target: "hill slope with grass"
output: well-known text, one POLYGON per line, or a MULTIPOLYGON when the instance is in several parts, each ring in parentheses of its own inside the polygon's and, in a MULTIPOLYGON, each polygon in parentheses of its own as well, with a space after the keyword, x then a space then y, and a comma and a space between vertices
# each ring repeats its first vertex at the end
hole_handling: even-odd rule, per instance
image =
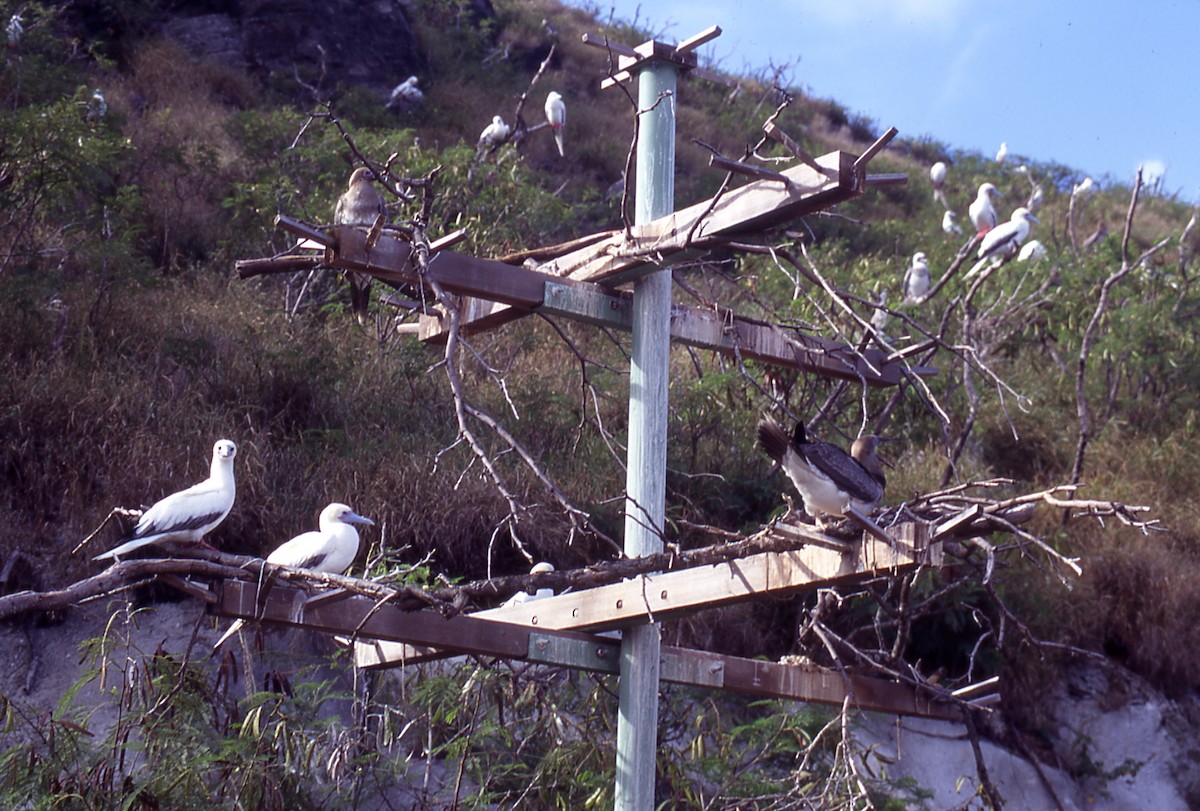
MULTIPOLYGON (((237 441, 238 502, 209 540, 224 551, 260 555, 314 524, 323 505, 341 500, 374 519, 356 573, 421 583, 519 573, 541 558, 567 569, 610 558, 622 524, 629 337, 559 320, 528 318, 474 337, 452 366, 472 411, 460 417, 441 347, 397 330, 417 317, 376 294, 364 324, 349 314, 347 282, 331 272, 237 280, 233 262, 291 247, 273 220, 281 214, 322 225, 361 157, 390 170, 394 223, 418 223, 432 239, 465 228, 461 252, 499 258, 622 225, 622 195, 608 192, 625 172, 635 109, 623 89, 600 90, 607 57, 579 40, 585 30, 637 45, 647 33, 545 0, 462 3, 422 0, 393 9, 369 38, 358 10, 294 5, 269 33, 255 3, 198 15, 172 4, 0 3, 0 20, 20 13, 24 31, 0 70, 0 356, 8 373, 0 390, 0 472, 5 590, 58 588, 96 570, 89 558, 118 538, 110 526, 81 551, 74 549, 116 506, 138 508, 203 477, 215 439, 237 441), (565 158, 539 123, 548 91, 562 92, 568 107, 565 158), (522 136, 488 154, 477 150, 478 133, 499 114, 522 136), (423 103, 387 107, 389 88, 411 73, 419 77, 423 103)), ((983 545, 896 590, 880 583, 827 605, 808 598, 770 602, 667 625, 665 641, 742 655, 832 660, 813 619, 848 645, 880 652, 876 664, 952 684, 1002 674, 1008 734, 1029 734, 1047 718, 1043 687, 1065 660, 1093 653, 1175 699, 1196 690, 1199 623, 1196 405, 1200 390, 1193 212, 1176 200, 1135 189, 1134 179, 1104 179, 1096 193, 1074 193, 1085 178, 1069 167, 1019 155, 1005 163, 902 133, 871 163, 871 172, 906 174, 907 184, 873 186, 856 200, 773 232, 746 250, 712 252, 675 268, 675 300, 809 330, 852 344, 874 341, 938 367, 938 375, 891 390, 870 390, 681 347, 672 352, 666 541, 690 549, 756 530, 783 510, 788 484, 753 443, 760 414, 806 420, 816 436, 845 446, 864 428, 891 438, 887 505, 914 502, 932 491, 989 480, 989 499, 1077 484, 1078 497, 1148 506, 1165 532, 1078 520, 1045 508, 1021 529, 1082 566, 1075 577, 1018 534, 997 535, 994 577, 983 545), (1001 218, 1041 190, 1034 232, 1047 255, 963 280, 966 236, 942 231, 947 205, 968 230, 967 206, 985 180, 1001 190, 1001 218), (935 281, 959 266, 926 302, 905 303, 900 281, 915 252, 925 252, 935 281), (865 326, 885 290, 891 314, 882 336, 871 338, 865 326), (950 165, 944 200, 935 198, 927 171, 936 160, 950 165)), ((833 101, 808 97, 768 72, 730 78, 737 89, 690 79, 679 84, 676 205, 683 207, 718 193, 727 176, 708 165, 712 151, 738 158, 755 147, 763 165, 793 160, 760 131, 770 116, 811 154, 863 151, 882 130, 833 101)))

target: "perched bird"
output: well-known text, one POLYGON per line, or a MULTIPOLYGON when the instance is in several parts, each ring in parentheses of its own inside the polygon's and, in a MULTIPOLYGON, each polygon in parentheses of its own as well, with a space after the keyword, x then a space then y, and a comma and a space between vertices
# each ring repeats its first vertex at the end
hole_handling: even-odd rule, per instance
MULTIPOLYGON (((340 503, 330 503, 319 515, 319 530, 305 532, 285 542, 268 555, 266 562, 277 565, 335 574, 343 574, 355 560, 359 547, 359 535, 353 524, 373 525, 374 521, 356 513, 347 505, 340 503)), ((235 621, 214 645, 214 650, 218 648, 245 624, 240 619, 235 621)))
POLYGON ((921 300, 928 292, 931 286, 930 273, 927 262, 927 258, 924 252, 919 251, 914 254, 911 265, 905 272, 902 282, 906 302, 911 303, 921 300))
POLYGON ((1008 150, 1006 142, 1002 142, 996 154, 995 159, 996 163, 1003 164, 1008 154, 1008 150))
POLYGON ((1003 196, 994 185, 989 182, 985 182, 979 186, 977 197, 970 205, 968 211, 969 216, 976 230, 977 235, 985 234, 997 225, 997 215, 991 201, 992 194, 998 197, 1003 196))
POLYGON ((940 190, 945 182, 948 170, 947 166, 943 161, 938 161, 931 166, 930 171, 930 178, 935 190, 940 190))
MULTIPOLYGON (((386 220, 386 202, 372 182, 373 172, 368 167, 360 166, 353 171, 350 177, 347 190, 340 196, 335 205, 334 225, 374 226, 381 216, 386 220)), ((371 280, 369 275, 350 271, 346 275, 350 284, 351 308, 360 323, 365 321, 369 305, 371 280)))
POLYGON ((1025 207, 1032 211, 1036 212, 1043 204, 1044 200, 1044 194, 1043 187, 1039 184, 1035 183, 1033 186, 1025 207))
POLYGON ((104 118, 108 111, 108 105, 100 89, 96 89, 87 104, 86 119, 90 122, 94 123, 104 118))
POLYGON ((482 149, 490 149, 495 148, 507 140, 511 133, 511 127, 505 123, 500 115, 495 115, 490 123, 482 132, 479 137, 478 146, 482 149))
POLYGON ((385 106, 392 109, 403 107, 415 107, 423 101, 424 94, 417 86, 418 80, 417 76, 409 76, 405 81, 399 84, 392 90, 389 100, 385 106))
POLYGON ((1086 176, 1084 180, 1079 183, 1074 185, 1072 191, 1072 197, 1080 197, 1089 196, 1099 190, 1092 177, 1086 176))
POLYGON ((221 523, 231 510, 235 497, 235 483, 233 464, 237 449, 233 441, 222 439, 214 444, 209 478, 191 487, 163 498, 142 514, 129 537, 119 546, 94 558, 98 560, 111 559, 115 560, 143 546, 168 541, 195 543, 203 542, 203 537, 221 523))
POLYGON ((1026 243, 1021 247, 1017 257, 1017 261, 1035 261, 1047 256, 1047 250, 1043 244, 1037 239, 1033 239, 1026 243))
POLYGON ((564 148, 563 133, 566 117, 565 105, 561 95, 556 91, 552 91, 548 94, 545 104, 545 113, 548 122, 553 131, 555 140, 560 156, 565 156, 564 148))
POLYGON ((888 323, 889 315, 885 308, 888 294, 887 289, 879 291, 878 297, 878 306, 874 308, 874 311, 870 320, 871 325, 882 335, 888 323))
POLYGON ((16 13, 11 16, 5 28, 7 40, 7 44, 10 49, 14 49, 18 47, 24 31, 23 21, 20 13, 16 13))
POLYGON ((1024 207, 1019 207, 1013 212, 1009 221, 989 231, 982 241, 978 253, 979 261, 965 274, 964 279, 971 278, 991 262, 1015 252, 1028 235, 1033 222, 1038 222, 1037 218, 1024 207))
MULTIPOLYGON (((501 606, 505 607, 522 604, 554 596, 554 590, 550 588, 538 588, 532 595, 525 591, 520 591, 508 598, 501 606)), ((555 567, 547 562, 539 562, 530 569, 531 575, 551 572, 555 571, 555 567)))
POLYGON ((780 466, 802 496, 807 511, 819 522, 824 515, 844 516, 850 507, 867 513, 880 501, 887 479, 875 449, 879 438, 873 435, 864 435, 856 439, 849 454, 833 444, 807 441, 803 422, 798 422, 790 439, 778 424, 768 418, 758 423, 758 438, 761 448, 780 466))
POLYGON ((954 211, 948 210, 943 214, 942 225, 942 229, 946 234, 955 235, 961 235, 963 231, 956 221, 957 215, 954 211))

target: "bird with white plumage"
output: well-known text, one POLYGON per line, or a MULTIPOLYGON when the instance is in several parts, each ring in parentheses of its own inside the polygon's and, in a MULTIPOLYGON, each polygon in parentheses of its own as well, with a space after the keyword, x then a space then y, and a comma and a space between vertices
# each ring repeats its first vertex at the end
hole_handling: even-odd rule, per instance
POLYGON ((996 154, 995 158, 996 164, 1003 164, 1007 157, 1008 151, 1007 142, 1002 142, 996 154))
MULTIPOLYGON (((544 587, 536 589, 533 595, 525 591, 517 592, 502 603, 502 607, 508 607, 520 605, 554 596, 554 588, 544 587)), ((539 562, 530 569, 530 575, 534 575, 555 572, 555 567, 547 562, 539 562)))
POLYGON ((919 250, 913 256, 911 265, 907 268, 902 280, 902 285, 907 303, 915 303, 920 301, 928 292, 931 286, 931 279, 926 254, 919 250))
POLYGON ((1033 239, 1021 246, 1020 250, 1017 256, 1017 261, 1036 261, 1047 256, 1047 250, 1043 244, 1038 239, 1033 239))
MULTIPOLYGON (((318 530, 305 532, 283 543, 267 556, 266 562, 275 565, 333 574, 342 574, 348 570, 358 553, 360 542, 359 534, 353 525, 374 525, 374 521, 355 512, 347 504, 334 502, 324 508, 319 517, 318 530)), ((214 651, 245 625, 241 619, 235 621, 214 645, 214 651)))
POLYGON ((1009 221, 989 231, 980 244, 977 263, 965 274, 964 279, 974 276, 990 263, 998 262, 1004 257, 1015 253, 1028 235, 1032 224, 1039 220, 1024 207, 1020 207, 1012 213, 1009 221))
POLYGON ((499 115, 495 115, 489 125, 481 132, 478 143, 479 149, 492 149, 498 146, 508 139, 511 133, 511 127, 504 122, 503 118, 499 115))
POLYGON ((1004 197, 991 182, 984 182, 979 186, 976 198, 970 205, 968 209, 968 214, 976 230, 977 235, 982 235, 996 227, 998 220, 997 214, 991 200, 992 196, 1004 197))
POLYGON ((231 440, 223 439, 216 442, 213 448, 209 478, 193 486, 165 497, 143 512, 130 535, 119 546, 94 558, 96 560, 115 560, 147 545, 171 541, 187 543, 203 543, 204 537, 223 521, 232 508, 236 493, 233 463, 237 450, 236 444, 231 440))
POLYGON ((553 132, 554 137, 560 156, 565 157, 564 144, 564 130, 566 118, 565 104, 561 95, 556 91, 551 91, 546 98, 544 109, 547 120, 553 132))
POLYGON ((19 12, 11 16, 5 28, 8 48, 13 49, 18 47, 24 32, 23 18, 19 12))
POLYGON ((957 222, 957 213, 951 210, 944 211, 941 225, 943 232, 949 235, 960 235, 964 232, 957 222))
POLYGON ((423 92, 417 87, 418 81, 418 76, 409 76, 406 80, 394 87, 385 106, 390 109, 402 107, 414 107, 420 104, 424 98, 423 92))

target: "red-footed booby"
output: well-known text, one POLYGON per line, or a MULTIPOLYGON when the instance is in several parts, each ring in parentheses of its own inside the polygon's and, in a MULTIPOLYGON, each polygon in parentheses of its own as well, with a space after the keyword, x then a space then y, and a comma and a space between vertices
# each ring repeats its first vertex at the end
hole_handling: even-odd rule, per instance
MULTIPOLYGON (((508 607, 551 597, 555 594, 553 588, 539 588, 532 594, 525 591, 519 591, 507 599, 501 606, 508 607)), ((556 567, 547 562, 539 562, 530 569, 530 575, 554 572, 556 567)))
POLYGON ((1002 142, 995 156, 995 160, 997 164, 1003 164, 1007 158, 1008 150, 1006 142, 1002 142))
POLYGON ((977 197, 969 206, 968 213, 978 235, 982 235, 996 227, 998 220, 996 212, 991 201, 991 196, 1003 197, 996 187, 988 181, 979 186, 977 197))
MULTIPOLYGON (((381 216, 386 220, 386 201, 372 182, 375 174, 368 167, 360 166, 353 171, 349 179, 347 189, 335 203, 334 224, 373 227, 381 216)), ((349 271, 345 274, 350 284, 351 308, 360 323, 364 323, 367 317, 370 294, 371 277, 365 274, 349 271)))
POLYGON ((926 253, 919 251, 914 254, 911 265, 905 272, 902 282, 906 302, 913 303, 921 300, 928 292, 931 286, 930 272, 928 267, 926 253))
POLYGON ((1019 261, 1035 261, 1045 257, 1047 254, 1047 250, 1043 244, 1037 239, 1033 239, 1021 246, 1017 259, 1019 261))
POLYGON ((498 146, 508 139, 511 133, 511 127, 504 122, 503 118, 499 115, 495 115, 489 125, 481 132, 478 143, 479 149, 492 149, 498 146))
POLYGON ((931 166, 930 171, 930 178, 935 190, 940 190, 944 183, 948 172, 948 168, 946 163, 942 161, 938 161, 931 166))
POLYGON ((403 82, 397 85, 391 92, 389 100, 385 106, 389 108, 404 106, 409 107, 419 105, 423 100, 424 96, 422 91, 417 87, 418 77, 410 76, 403 82))
POLYGON ((557 147, 561 157, 565 157, 563 134, 566 118, 565 104, 561 95, 556 91, 552 91, 548 94, 545 104, 545 112, 547 120, 552 129, 557 147))
POLYGON ((802 496, 806 509, 819 523, 823 515, 844 516, 852 507, 866 514, 880 501, 887 479, 875 449, 879 438, 873 435, 864 435, 856 439, 849 454, 833 444, 807 441, 803 422, 798 422, 790 439, 778 424, 768 418, 758 422, 758 442, 768 456, 779 464, 802 496))
POLYGON ((1013 212, 1009 221, 989 231, 982 241, 978 253, 979 261, 965 274, 964 279, 970 278, 975 275, 991 262, 1011 253, 1015 253, 1028 235, 1033 222, 1038 222, 1037 218, 1024 207, 1019 207, 1013 212))
POLYGON ((233 464, 237 449, 234 442, 223 438, 214 444, 209 478, 191 487, 168 496, 157 502, 141 515, 131 535, 119 546, 94 558, 98 560, 117 559, 146 545, 169 541, 198 543, 229 514, 235 499, 235 483, 233 464))
MULTIPOLYGON (((347 504, 331 503, 320 513, 318 530, 305 532, 282 544, 267 556, 266 563, 334 574, 343 574, 350 566, 358 553, 360 538, 353 524, 373 525, 375 521, 355 513, 347 504)), ((214 645, 214 651, 218 648, 244 625, 243 619, 235 621, 214 645)))
POLYGON ((23 20, 20 13, 16 13, 11 16, 6 26, 6 32, 7 44, 10 49, 15 49, 19 46, 21 38, 24 32, 23 20))
POLYGON ((963 231, 956 221, 957 215, 955 211, 948 210, 943 214, 942 225, 942 229, 946 234, 953 235, 961 235, 963 231))

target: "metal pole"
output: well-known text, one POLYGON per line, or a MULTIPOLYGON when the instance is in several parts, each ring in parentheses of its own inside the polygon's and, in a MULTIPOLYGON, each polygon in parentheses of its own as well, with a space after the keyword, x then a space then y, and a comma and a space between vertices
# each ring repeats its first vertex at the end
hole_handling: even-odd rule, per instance
MULTIPOLYGON (((636 281, 633 294, 633 329, 627 469, 627 492, 624 545, 627 556, 634 557, 662 551, 664 521, 672 271, 664 268, 636 281)), ((621 645, 615 801, 617 811, 652 811, 654 804, 657 734, 657 718, 661 643, 659 626, 654 623, 625 629, 621 645)), ((635 223, 642 224, 674 211, 676 67, 666 61, 651 60, 638 72, 640 129, 637 147, 635 223)))

